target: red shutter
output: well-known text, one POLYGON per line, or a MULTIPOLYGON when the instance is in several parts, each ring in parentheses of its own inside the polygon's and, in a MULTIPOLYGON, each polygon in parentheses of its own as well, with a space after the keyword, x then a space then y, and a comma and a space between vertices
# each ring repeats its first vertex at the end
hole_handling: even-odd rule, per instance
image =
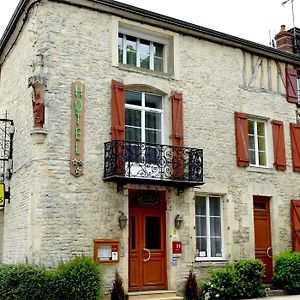
POLYGON ((173 93, 170 98, 172 102, 172 140, 173 146, 183 147, 184 143, 183 134, 183 100, 182 93, 173 93))
POLYGON ((112 81, 112 94, 111 98, 112 102, 112 140, 117 142, 113 143, 112 155, 113 157, 113 163, 112 167, 114 170, 114 175, 125 176, 125 147, 124 143, 125 139, 125 91, 123 83, 113 80, 112 81))
POLYGON ((293 170, 295 172, 300 172, 300 124, 294 124, 290 123, 290 127, 291 145, 292 154, 293 170))
POLYGON ((286 98, 288 102, 297 104, 298 103, 297 86, 297 70, 292 68, 286 68, 286 98))
POLYGON ((235 124, 236 146, 236 151, 237 165, 241 167, 245 167, 249 166, 249 154, 248 149, 249 149, 248 128, 248 119, 247 114, 243 113, 235 112, 235 124))
POLYGON ((173 169, 172 178, 176 180, 184 180, 184 152, 183 148, 184 143, 183 130, 183 100, 182 93, 176 93, 176 92, 171 95, 170 99, 172 102, 172 143, 175 148, 173 150, 173 169))
POLYGON ((112 81, 112 140, 120 140, 124 141, 125 139, 125 95, 124 84, 120 82, 113 80, 112 81))
POLYGON ((295 251, 299 251, 300 253, 300 200, 292 200, 291 203, 291 225, 292 245, 292 250, 295 251))
POLYGON ((274 165, 276 170, 280 170, 285 171, 286 169, 286 161, 285 148, 284 133, 284 129, 283 122, 274 120, 272 121, 273 137, 274 157, 274 165))

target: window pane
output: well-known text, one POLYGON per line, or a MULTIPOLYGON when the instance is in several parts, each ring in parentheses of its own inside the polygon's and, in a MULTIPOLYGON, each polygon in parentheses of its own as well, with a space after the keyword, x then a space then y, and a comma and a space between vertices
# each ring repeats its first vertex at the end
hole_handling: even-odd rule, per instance
POLYGON ((136 66, 136 54, 137 46, 136 39, 135 37, 127 36, 126 43, 127 62, 127 64, 136 66))
POLYGON ((146 139, 146 143, 157 144, 161 144, 161 131, 153 130, 147 130, 145 131, 146 139))
POLYGON ((255 159, 255 151, 253 150, 249 150, 250 162, 250 164, 254 164, 252 165, 256 164, 255 159))
POLYGON ((211 257, 222 257, 222 245, 221 238, 211 238, 211 257))
POLYGON ((258 150, 263 151, 265 151, 265 137, 258 137, 258 150))
POLYGON ((136 110, 128 109, 126 109, 125 112, 125 125, 130 126, 141 127, 141 112, 136 110))
POLYGON ((255 143, 254 136, 253 135, 249 135, 249 149, 254 150, 255 148, 255 143))
POLYGON ((264 165, 265 167, 266 163, 266 156, 265 152, 259 152, 259 165, 264 165))
POLYGON ((145 94, 145 105, 146 107, 158 109, 162 109, 162 97, 157 95, 149 94, 145 94))
POLYGON ((264 128, 264 123, 262 122, 257 122, 257 133, 259 136, 263 136, 265 135, 264 128))
POLYGON ((154 57, 154 70, 158 71, 163 72, 163 60, 162 58, 154 57))
POLYGON ((126 104, 128 104, 140 106, 143 104, 141 104, 142 98, 142 94, 137 92, 127 91, 125 93, 125 100, 126 104))
POLYGON ((150 42, 145 40, 140 40, 140 65, 141 67, 149 69, 150 67, 150 42))
POLYGON ((160 233, 161 235, 160 221, 160 217, 152 217, 148 216, 150 217, 145 217, 145 232, 146 230, 145 239, 145 247, 148 249, 161 249, 161 238, 160 233))
POLYGON ((207 235, 206 221, 206 217, 205 216, 201 217, 203 216, 199 217, 196 217, 196 236, 206 237, 207 235))
POLYGON ((254 134, 254 121, 249 120, 248 123, 248 130, 249 134, 254 134))
POLYGON ((163 55, 164 45, 157 43, 154 42, 153 44, 153 48, 154 56, 158 57, 159 58, 163 58, 163 55))
POLYGON ((119 63, 122 63, 123 61, 123 34, 119 34, 118 39, 118 51, 119 63))
POLYGON ((146 128, 153 129, 161 129, 161 115, 160 113, 146 112, 145 119, 146 117, 145 123, 146 121, 146 128))
POLYGON ((215 236, 220 237, 221 235, 221 218, 219 217, 211 217, 210 220, 210 233, 212 237, 217 237, 215 236))
POLYGON ((207 257, 207 239, 205 238, 197 238, 196 241, 196 251, 199 253, 197 253, 199 257, 207 257))
POLYGON ((196 215, 204 215, 205 217, 206 213, 206 197, 200 196, 202 197, 196 197, 196 215))
POLYGON ((209 199, 210 215, 211 216, 220 216, 220 198, 218 197, 210 197, 209 199))
POLYGON ((141 140, 141 130, 140 128, 126 127, 125 130, 125 138, 127 141, 131 141, 140 142, 141 140))

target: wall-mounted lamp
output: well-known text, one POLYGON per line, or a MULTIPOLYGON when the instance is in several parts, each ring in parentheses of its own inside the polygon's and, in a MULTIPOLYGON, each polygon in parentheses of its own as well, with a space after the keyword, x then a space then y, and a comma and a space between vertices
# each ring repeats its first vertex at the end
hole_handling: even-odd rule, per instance
POLYGON ((119 224, 120 229, 124 229, 127 225, 128 218, 125 216, 124 212, 119 211, 120 214, 118 218, 119 224))
POLYGON ((178 213, 177 216, 175 218, 175 227, 176 229, 180 229, 181 225, 183 221, 182 215, 181 217, 178 213))

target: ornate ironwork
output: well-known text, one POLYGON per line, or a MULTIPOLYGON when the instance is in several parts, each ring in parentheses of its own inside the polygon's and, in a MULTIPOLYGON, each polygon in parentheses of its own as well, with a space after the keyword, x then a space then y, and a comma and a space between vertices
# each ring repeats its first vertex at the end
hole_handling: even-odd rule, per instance
POLYGON ((12 148, 14 129, 14 124, 12 120, 7 119, 7 113, 5 117, 6 118, 0 118, 0 182, 4 182, 6 179, 10 179, 12 174, 12 148))
POLYGON ((190 186, 203 184, 203 150, 194 148, 182 147, 176 147, 167 145, 153 144, 140 142, 122 141, 117 140, 105 143, 105 157, 104 180, 109 181, 125 181, 143 180, 147 181, 151 180, 153 184, 180 186, 190 186))

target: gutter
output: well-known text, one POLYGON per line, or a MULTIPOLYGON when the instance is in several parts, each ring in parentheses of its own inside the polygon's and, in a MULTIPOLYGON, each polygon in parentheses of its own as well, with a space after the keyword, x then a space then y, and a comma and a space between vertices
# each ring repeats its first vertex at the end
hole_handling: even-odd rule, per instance
MULTIPOLYGON (((78 0, 47 0, 51 2, 57 2, 94 10, 111 14, 138 22, 147 24, 183 34, 229 46, 242 49, 254 54, 261 55, 279 60, 300 67, 300 55, 297 55, 276 49, 244 39, 240 38, 191 23, 156 13, 136 7, 126 4, 111 0, 88 0, 84 1, 78 0)), ((16 25, 30 0, 20 0, 15 12, 10 21, 0 41, 0 55, 15 29, 16 25)), ((32 3, 40 2, 42 0, 37 0, 32 3)))

